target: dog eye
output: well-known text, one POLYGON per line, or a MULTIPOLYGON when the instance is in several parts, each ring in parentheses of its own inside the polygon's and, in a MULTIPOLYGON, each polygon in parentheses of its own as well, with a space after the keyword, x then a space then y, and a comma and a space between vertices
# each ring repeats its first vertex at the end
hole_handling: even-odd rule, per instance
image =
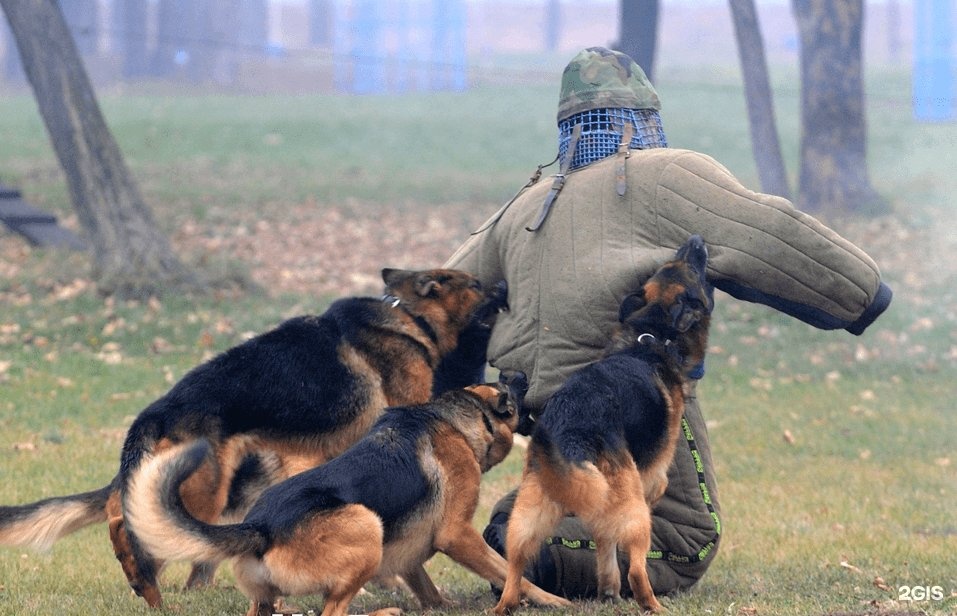
POLYGON ((481 290, 482 286, 481 281, 477 280, 472 280, 469 284, 469 288, 472 289, 477 290, 481 290))

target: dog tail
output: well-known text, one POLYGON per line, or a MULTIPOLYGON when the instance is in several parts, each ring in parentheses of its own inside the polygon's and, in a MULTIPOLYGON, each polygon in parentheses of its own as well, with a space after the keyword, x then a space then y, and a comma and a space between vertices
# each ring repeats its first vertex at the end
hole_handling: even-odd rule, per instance
POLYGON ((529 450, 530 460, 534 458, 534 465, 548 491, 554 499, 569 506, 585 503, 601 503, 606 501, 610 488, 607 480, 595 463, 589 460, 587 455, 577 452, 572 455, 562 452, 559 448, 549 437, 543 429, 535 432, 529 450))
POLYGON ((29 547, 41 551, 49 550, 55 542, 63 537, 92 524, 105 522, 107 518, 105 506, 113 490, 112 484, 96 490, 72 495, 44 499, 30 504, 15 506, 0 506, 0 545, 29 547))
POLYGON ((212 451, 210 444, 202 439, 197 441, 175 446, 143 459, 138 470, 131 477, 124 500, 125 520, 137 538, 152 555, 163 560, 217 561, 244 554, 264 552, 268 546, 268 539, 261 531, 249 524, 214 525, 199 520, 186 509, 180 493, 180 485, 200 467, 212 451))

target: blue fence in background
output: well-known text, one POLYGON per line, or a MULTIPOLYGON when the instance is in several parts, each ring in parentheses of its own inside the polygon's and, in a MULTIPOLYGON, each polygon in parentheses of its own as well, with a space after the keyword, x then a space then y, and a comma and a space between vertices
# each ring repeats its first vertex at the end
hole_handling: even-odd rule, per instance
POLYGON ((955 89, 954 36, 954 0, 914 0, 914 55, 913 78, 913 106, 915 118, 922 121, 941 121, 952 120, 955 116, 955 89))
POLYGON ((335 84, 339 91, 363 94, 410 91, 465 90, 468 86, 466 47, 466 33, 467 17, 465 0, 395 0, 388 2, 373 0, 356 0, 352 2, 336 2, 334 8, 334 32, 335 84))

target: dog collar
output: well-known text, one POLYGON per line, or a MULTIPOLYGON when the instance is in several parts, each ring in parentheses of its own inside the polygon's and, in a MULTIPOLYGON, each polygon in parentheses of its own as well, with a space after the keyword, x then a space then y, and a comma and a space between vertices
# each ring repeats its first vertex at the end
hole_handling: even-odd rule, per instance
MULTIPOLYGON (((658 339, 652 334, 647 332, 639 335, 637 339, 637 343, 644 345, 650 345, 658 343, 658 339)), ((669 339, 663 343, 663 346, 669 346, 673 342, 669 339)))

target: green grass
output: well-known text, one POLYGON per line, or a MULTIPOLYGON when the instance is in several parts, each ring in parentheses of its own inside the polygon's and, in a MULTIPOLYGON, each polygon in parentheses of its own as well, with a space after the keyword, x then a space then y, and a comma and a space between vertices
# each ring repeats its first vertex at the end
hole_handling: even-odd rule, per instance
MULTIPOLYGON (((667 601, 673 614, 759 614, 796 615, 893 611, 957 613, 957 458, 952 447, 957 434, 957 314, 953 195, 957 193, 952 163, 957 124, 916 124, 911 120, 905 75, 881 74, 873 79, 898 86, 879 90, 868 99, 871 176, 896 209, 894 215, 873 221, 834 219, 833 224, 875 256, 897 296, 889 312, 863 336, 818 331, 765 309, 719 297, 707 375, 699 391, 714 443, 725 532, 714 566, 695 590, 667 601), (896 603, 899 586, 941 586, 945 600, 896 603)), ((105 94, 101 105, 150 205, 171 232, 188 220, 213 225, 240 216, 282 217, 285 204, 354 205, 354 216, 374 214, 377 207, 402 207, 412 221, 453 203, 490 212, 554 154, 554 85, 516 88, 482 87, 467 93, 392 97, 170 96, 105 94)), ((165 298, 161 304, 109 303, 85 285, 86 265, 82 257, 35 250, 20 262, 0 252, 0 503, 11 504, 99 487, 114 474, 125 426, 142 408, 202 359, 296 312, 320 310, 331 298, 250 294, 242 297, 165 298)), ((48 556, 0 548, 0 614, 150 614, 128 590, 110 551, 104 525, 82 531, 58 543, 48 556)), ((660 83, 670 143, 711 153, 749 185, 757 186, 740 87, 730 76, 691 73, 660 83)), ((0 96, 0 180, 27 191, 32 202, 69 216, 66 189, 31 99, 24 96, 0 96)), ((179 593, 187 569, 176 564, 163 577, 169 614, 239 614, 246 606, 225 566, 215 589, 179 593)), ((428 565, 440 585, 474 615, 491 606, 486 584, 440 556, 428 565)), ((776 88, 779 124, 792 179, 796 174, 797 88, 788 79, 776 88)), ((522 463, 518 450, 485 478, 479 524, 497 497, 515 485, 522 463)), ((354 612, 394 603, 417 610, 409 596, 377 591, 356 600, 354 612)), ((579 610, 604 616, 634 609, 584 604, 579 610)), ((302 607, 319 607, 319 598, 305 598, 302 607)))

